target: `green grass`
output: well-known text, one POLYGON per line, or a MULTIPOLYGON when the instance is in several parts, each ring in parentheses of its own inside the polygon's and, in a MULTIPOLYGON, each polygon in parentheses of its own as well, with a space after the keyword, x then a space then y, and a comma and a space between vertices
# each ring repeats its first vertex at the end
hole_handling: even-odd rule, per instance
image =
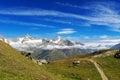
POLYGON ((6 44, 1 41, 0 42, 0 80, 59 80, 58 78, 50 73, 49 73, 46 71, 45 71, 43 67, 38 65, 34 63, 30 60, 29 60, 23 56, 16 50, 11 47, 7 44, 6 44))
POLYGON ((104 72, 108 78, 110 80, 120 80, 120 59, 113 58, 115 57, 112 55, 110 56, 97 58, 95 59, 100 65, 104 71, 104 72))
MULTIPOLYGON (((52 62, 49 64, 40 66, 34 63, 30 60, 29 60, 23 56, 16 50, 11 47, 7 44, 3 43, 5 42, 0 41, 0 80, 102 80, 98 72, 93 63, 90 63, 92 62, 82 60, 79 65, 75 66, 71 63, 75 60, 79 60, 81 58, 90 58, 94 55, 98 54, 102 54, 106 52, 107 51, 98 52, 93 54, 77 56, 78 57, 73 57, 61 60, 59 60, 52 62)), ((110 80, 119 80, 120 78, 120 59, 117 59, 113 57, 113 55, 105 57, 92 58, 100 65, 100 66, 103 70, 106 75, 109 79, 110 80)))
POLYGON ((101 80, 101 78, 97 70, 94 65, 90 62, 86 61, 81 61, 81 63, 79 65, 75 66, 72 64, 73 60, 76 60, 80 58, 77 58, 73 57, 75 58, 70 58, 62 60, 60 60, 53 62, 48 65, 46 65, 47 70, 52 73, 56 75, 60 76, 64 79, 62 80, 101 80))

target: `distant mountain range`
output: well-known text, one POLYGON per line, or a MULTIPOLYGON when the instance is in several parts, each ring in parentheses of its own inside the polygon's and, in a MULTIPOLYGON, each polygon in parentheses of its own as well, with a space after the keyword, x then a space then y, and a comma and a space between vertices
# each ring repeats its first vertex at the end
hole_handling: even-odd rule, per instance
POLYGON ((47 50, 58 49, 69 49, 73 48, 88 49, 94 49, 98 50, 103 49, 108 49, 117 44, 120 43, 120 40, 116 41, 117 40, 100 40, 92 41, 84 43, 73 41, 66 39, 64 39, 59 36, 55 37, 54 39, 40 38, 34 38, 27 34, 28 35, 26 35, 22 37, 15 38, 9 39, 3 38, 5 37, 0 36, 0 40, 1 40, 9 44, 13 47, 21 51, 22 50, 29 48, 38 48, 47 50))
POLYGON ((61 38, 62 37, 58 36, 51 40, 52 39, 43 38, 45 39, 38 38, 34 38, 29 35, 24 35, 26 36, 12 39, 7 39, 3 38, 1 39, 9 44, 13 47, 19 50, 23 50, 27 48, 38 48, 47 50, 58 49, 63 49, 78 48, 83 48, 84 44, 80 43, 81 42, 76 42, 61 38))
POLYGON ((120 43, 118 44, 117 44, 111 47, 111 49, 120 49, 120 43))
POLYGON ((41 38, 37 38, 31 37, 31 36, 27 34, 28 35, 26 35, 22 37, 15 38, 9 39, 3 38, 5 37, 0 36, 0 40, 1 40, 9 44, 10 45, 14 48, 15 48, 20 51, 31 52, 33 56, 34 57, 39 59, 40 58, 44 58, 48 60, 54 60, 58 59, 65 58, 78 55, 92 52, 98 50, 104 49, 108 49, 117 44, 120 43, 120 40, 116 41, 116 40, 109 41, 111 40, 95 40, 97 41, 83 43, 69 40, 67 39, 61 38, 63 37, 58 36, 53 39, 41 38))

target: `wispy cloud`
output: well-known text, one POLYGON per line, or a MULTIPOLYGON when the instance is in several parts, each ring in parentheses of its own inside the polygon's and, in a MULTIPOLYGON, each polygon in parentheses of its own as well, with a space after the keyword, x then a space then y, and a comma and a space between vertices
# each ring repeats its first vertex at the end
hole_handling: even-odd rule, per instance
POLYGON ((116 23, 120 22, 120 19, 119 21, 116 17, 115 19, 115 16, 118 17, 119 17, 119 15, 115 15, 113 16, 114 17, 110 16, 114 14, 109 13, 109 15, 108 14, 104 14, 103 13, 105 11, 102 11, 99 13, 99 15, 96 16, 97 15, 91 16, 86 16, 74 14, 61 12, 60 11, 48 10, 14 10, 8 9, 10 10, 0 10, 0 14, 7 15, 15 15, 30 16, 49 16, 64 17, 73 18, 77 19, 81 19, 91 21, 103 21, 114 22, 110 20, 107 18, 108 17, 113 18, 115 20, 115 24, 116 23), (99 16, 101 14, 102 14, 104 15, 101 16, 99 16), (108 15, 108 16, 105 17, 105 15, 108 15), (103 17, 104 16, 104 19, 103 17))
POLYGON ((84 9, 82 8, 87 9, 89 8, 84 6, 84 7, 78 5, 74 5, 69 3, 65 3, 57 2, 55 3, 62 6, 65 6, 75 8, 84 9))
POLYGON ((113 36, 108 35, 104 34, 106 35, 102 35, 97 38, 102 39, 109 39, 107 40, 112 39, 120 39, 120 36, 119 35, 113 36))
POLYGON ((101 38, 99 39, 106 39, 110 37, 107 35, 103 35, 99 37, 101 38))
POLYGON ((36 9, 30 10, 19 10, 15 9, 17 10, 7 9, 3 9, 5 10, 0 10, 0 14, 3 15, 10 15, 23 16, 51 16, 60 17, 64 17, 68 18, 66 17, 70 18, 81 19, 90 20, 91 19, 94 20, 94 18, 92 19, 92 17, 89 17, 75 14, 67 13, 58 11, 50 10, 45 10, 41 9, 37 10, 36 9))
POLYGON ((76 32, 74 29, 70 28, 65 28, 63 29, 62 29, 58 32, 56 33, 59 34, 72 34, 76 32))
POLYGON ((70 21, 61 20, 53 19, 46 18, 42 20, 44 20, 47 21, 60 23, 64 24, 68 24, 72 25, 74 24, 70 21))
MULTIPOLYGON (((94 25, 101 25, 105 26, 109 28, 109 30, 120 32, 120 15, 118 13, 113 7, 116 7, 114 6, 107 6, 104 4, 105 5, 99 4, 98 6, 98 4, 93 6, 89 5, 88 7, 90 8, 85 8, 92 11, 91 15, 85 15, 69 13, 61 12, 62 11, 46 10, 40 9, 26 10, 22 9, 24 10, 10 9, 3 9, 5 10, 0 9, 0 15, 9 15, 24 16, 49 16, 58 17, 71 18, 75 19, 86 20, 86 23, 91 26, 94 25)), ((54 22, 64 23, 69 24, 73 24, 70 22, 65 22, 57 20, 54 20, 54 22)), ((38 26, 42 26, 47 27, 46 25, 34 24, 34 25, 38 26)), ((75 5, 73 6, 72 4, 70 5, 71 4, 67 5, 69 4, 63 4, 66 5, 75 7, 75 5)), ((31 24, 27 24, 25 23, 23 24, 29 25, 31 24)), ((78 7, 77 5, 76 7, 78 7)))
POLYGON ((80 26, 78 27, 83 26, 90 26, 90 25, 83 23, 79 21, 75 21, 71 20, 68 19, 68 20, 54 19, 44 18, 45 19, 40 19, 42 20, 52 22, 56 23, 65 24, 73 26, 80 26))
MULTIPOLYGON (((109 30, 116 31, 116 32, 120 32, 120 14, 119 16, 118 11, 115 10, 116 4, 114 2, 107 4, 103 2, 99 2, 99 4, 94 2, 93 5, 85 6, 81 6, 75 5, 68 3, 66 3, 56 2, 56 4, 69 7, 74 8, 76 8, 88 10, 92 11, 91 15, 87 17, 88 16, 84 16, 84 17, 83 19, 83 15, 81 19, 86 20, 89 22, 87 24, 92 26, 93 25, 101 25, 109 27, 109 30)), ((79 15, 78 18, 80 18, 79 15)))
POLYGON ((13 24, 26 26, 34 26, 35 28, 33 29, 37 29, 43 27, 50 28, 54 28, 56 26, 52 26, 43 24, 36 23, 26 22, 19 21, 9 20, 4 20, 0 19, 1 24, 2 23, 13 24))

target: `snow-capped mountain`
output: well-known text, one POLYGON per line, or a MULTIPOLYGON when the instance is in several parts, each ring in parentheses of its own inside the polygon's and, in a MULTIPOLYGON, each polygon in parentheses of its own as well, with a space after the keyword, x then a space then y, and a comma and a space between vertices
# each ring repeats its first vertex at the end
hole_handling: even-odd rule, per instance
POLYGON ((45 38, 44 39, 40 38, 34 38, 29 35, 25 35, 25 36, 12 39, 7 39, 1 36, 0 35, 0 40, 1 40, 7 43, 13 47, 14 48, 15 48, 20 51, 30 52, 32 53, 32 57, 34 57, 38 59, 43 59, 43 58, 49 61, 54 60, 65 58, 71 57, 72 56, 76 56, 82 54, 90 53, 97 50, 104 49, 108 49, 112 47, 114 45, 120 43, 120 39, 114 40, 116 39, 112 40, 98 40, 88 41, 84 42, 84 44, 80 42, 77 41, 77 42, 62 38, 63 37, 58 36, 53 39, 49 39, 45 38))
POLYGON ((25 36, 12 39, 7 39, 1 36, 0 35, 0 40, 1 40, 9 44, 13 47, 19 50, 25 50, 29 48, 29 49, 32 48, 36 48, 49 50, 56 49, 69 49, 73 48, 88 49, 98 50, 103 49, 108 49, 112 47, 114 45, 120 43, 120 40, 100 40, 92 41, 88 41, 83 44, 79 42, 71 41, 67 39, 64 39, 59 36, 58 36, 53 39, 49 39, 45 38, 45 39, 38 38, 34 38, 27 34, 26 36, 25 34, 25 36))
POLYGON ((0 40, 1 40, 8 43, 9 44, 13 47, 19 50, 23 50, 27 48, 35 48, 46 49, 50 49, 48 50, 52 49, 56 49, 54 48, 58 49, 75 48, 77 47, 82 48, 83 45, 79 44, 81 43, 76 43, 66 39, 64 39, 59 36, 58 36, 51 40, 52 39, 45 39, 47 38, 43 39, 39 38, 34 38, 27 34, 28 35, 23 36, 25 37, 20 37, 12 39, 6 39, 3 37, 0 38, 0 40))

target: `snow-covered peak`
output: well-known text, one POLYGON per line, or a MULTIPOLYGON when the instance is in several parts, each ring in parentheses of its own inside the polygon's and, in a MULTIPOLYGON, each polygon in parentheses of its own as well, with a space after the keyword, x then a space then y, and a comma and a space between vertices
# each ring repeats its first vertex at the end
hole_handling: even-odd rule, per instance
POLYGON ((24 39, 31 39, 32 37, 28 34, 27 33, 24 37, 24 39))
POLYGON ((52 39, 43 38, 45 39, 31 37, 31 36, 27 34, 28 35, 23 36, 25 37, 20 37, 12 39, 5 39, 4 37, 0 36, 0 40, 1 40, 7 43, 9 42, 10 45, 15 48, 19 50, 27 48, 31 49, 32 48, 48 49, 55 49, 55 48, 59 49, 68 48, 66 49, 70 48, 74 48, 87 49, 92 49, 97 50, 104 49, 108 49, 112 46, 116 44, 120 43, 120 39, 118 40, 119 39, 115 40, 99 40, 83 42, 85 43, 83 45, 82 43, 77 41, 78 42, 72 41, 68 40, 70 39, 65 39, 59 36, 58 36, 51 40, 52 39))
POLYGON ((55 43, 59 43, 62 39, 60 36, 56 36, 54 40, 53 38, 53 42, 55 43))

